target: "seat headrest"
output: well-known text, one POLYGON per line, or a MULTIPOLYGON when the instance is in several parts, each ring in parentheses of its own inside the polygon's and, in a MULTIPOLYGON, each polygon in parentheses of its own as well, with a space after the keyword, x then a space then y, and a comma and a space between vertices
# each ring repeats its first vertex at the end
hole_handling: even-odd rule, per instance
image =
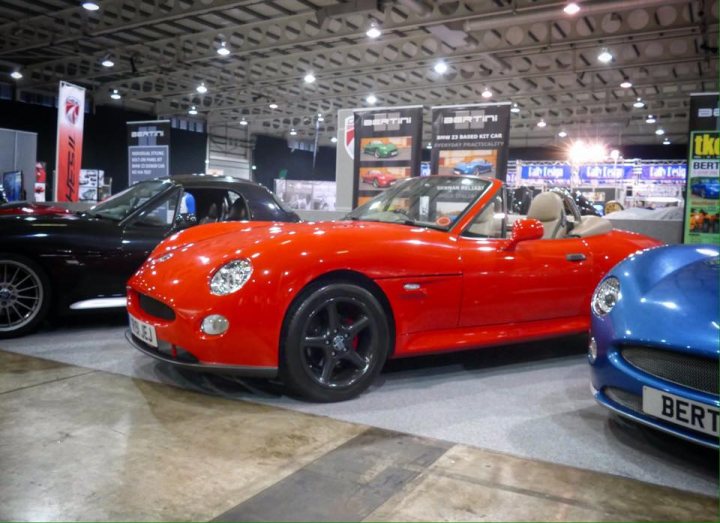
POLYGON ((553 221, 561 218, 563 213, 563 203, 559 195, 552 192, 544 192, 534 197, 531 203, 528 211, 527 218, 533 218, 543 222, 553 221))

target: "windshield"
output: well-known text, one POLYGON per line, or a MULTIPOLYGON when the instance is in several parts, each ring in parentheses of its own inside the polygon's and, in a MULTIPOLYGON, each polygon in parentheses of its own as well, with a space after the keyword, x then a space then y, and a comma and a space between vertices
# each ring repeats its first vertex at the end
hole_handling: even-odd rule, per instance
POLYGON ((152 180, 138 183, 127 189, 113 196, 101 203, 92 207, 87 214, 117 221, 120 221, 136 210, 146 202, 169 188, 172 183, 168 180, 152 180))
POLYGON ((348 214, 345 219, 368 221, 376 221, 430 227, 447 231, 457 218, 465 212, 479 196, 485 192, 491 184, 487 180, 471 177, 431 176, 429 177, 413 178, 403 182, 380 194, 348 214))

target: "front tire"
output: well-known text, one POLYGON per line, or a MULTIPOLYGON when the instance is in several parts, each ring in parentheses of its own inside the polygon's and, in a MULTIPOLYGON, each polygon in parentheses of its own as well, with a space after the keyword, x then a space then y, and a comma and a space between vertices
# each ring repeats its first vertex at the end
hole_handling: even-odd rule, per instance
POLYGON ((47 316, 50 300, 50 288, 47 278, 41 268, 31 261, 18 256, 0 255, 0 339, 22 336, 34 331, 47 316))
POLYGON ((296 302, 288 313, 288 325, 284 342, 281 374, 287 388, 306 399, 319 402, 334 402, 347 400, 357 396, 370 386, 383 367, 390 348, 390 330, 385 312, 379 301, 369 290, 355 284, 337 282, 311 287, 296 302))

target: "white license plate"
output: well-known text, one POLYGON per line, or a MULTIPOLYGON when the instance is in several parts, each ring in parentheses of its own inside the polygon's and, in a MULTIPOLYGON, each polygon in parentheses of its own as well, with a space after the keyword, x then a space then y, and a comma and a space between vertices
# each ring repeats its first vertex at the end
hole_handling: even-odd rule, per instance
POLYGON ((720 435, 718 416, 720 411, 716 408, 652 388, 643 386, 643 401, 642 408, 643 412, 658 418, 707 434, 716 436, 720 435))
POLYGON ((158 347, 158 343, 156 334, 155 327, 139 320, 131 315, 129 315, 129 321, 131 330, 133 334, 145 342, 154 347, 158 347))

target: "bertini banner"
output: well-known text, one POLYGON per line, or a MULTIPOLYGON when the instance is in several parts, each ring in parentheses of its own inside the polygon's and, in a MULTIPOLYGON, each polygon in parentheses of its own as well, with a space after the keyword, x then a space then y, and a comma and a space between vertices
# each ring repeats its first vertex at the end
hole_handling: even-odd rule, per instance
POLYGON ((61 81, 59 86, 58 107, 56 153, 56 176, 54 182, 54 200, 62 202, 76 202, 78 198, 79 181, 82 156, 85 98, 85 88, 61 81))
POLYGON ((129 186, 140 181, 169 176, 169 152, 171 127, 169 120, 152 120, 150 121, 141 121, 127 122, 128 138, 128 172, 129 186))
POLYGON ((510 102, 463 105, 439 106, 432 108, 432 140, 431 173, 438 174, 478 175, 498 178, 505 181, 507 169, 510 119, 510 102))
POLYGON ((410 176, 419 176, 420 170, 422 139, 422 106, 404 106, 380 108, 354 113, 354 180, 353 207, 361 205, 381 191, 410 176))

